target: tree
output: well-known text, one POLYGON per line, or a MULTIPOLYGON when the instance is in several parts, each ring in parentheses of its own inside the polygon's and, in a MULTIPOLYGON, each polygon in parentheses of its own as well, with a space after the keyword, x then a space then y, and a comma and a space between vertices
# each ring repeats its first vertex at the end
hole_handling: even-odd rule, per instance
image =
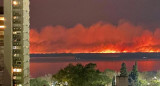
POLYGON ((156 79, 157 80, 151 80, 150 85, 151 86, 160 86, 160 81, 156 79))
POLYGON ((120 71, 120 76, 128 76, 127 71, 126 64, 124 63, 122 63, 120 71))
POLYGON ((157 71, 155 76, 158 78, 160 78, 160 70, 157 71))
POLYGON ((107 86, 109 86, 107 85, 111 86, 113 79, 113 77, 114 79, 116 74, 115 71, 108 69, 107 69, 103 72, 105 77, 106 75, 108 78, 108 80, 106 82, 107 86))
POLYGON ((87 64, 84 66, 81 64, 74 65, 70 64, 66 67, 65 68, 60 70, 57 74, 53 75, 54 78, 60 83, 64 84, 64 82, 67 82, 68 84, 68 86, 103 86, 105 85, 107 80, 108 80, 108 77, 104 76, 104 74, 100 72, 100 71, 96 69, 96 64, 90 63, 88 64, 87 64))
POLYGON ((54 75, 50 74, 46 74, 45 76, 39 77, 41 80, 44 80, 48 82, 49 86, 51 86, 51 85, 53 82, 54 81, 52 77, 54 75))
POLYGON ((117 76, 113 77, 112 82, 112 86, 116 86, 116 77, 117 76))
POLYGON ((148 84, 149 83, 145 80, 141 79, 139 79, 139 85, 137 86, 147 86, 148 84))
POLYGON ((131 72, 129 76, 129 82, 133 84, 133 86, 138 86, 139 83, 138 78, 138 73, 137 62, 135 62, 135 66, 134 64, 131 72))
POLYGON ((48 82, 44 80, 39 79, 41 78, 37 78, 35 79, 31 79, 30 82, 30 86, 49 86, 48 82))

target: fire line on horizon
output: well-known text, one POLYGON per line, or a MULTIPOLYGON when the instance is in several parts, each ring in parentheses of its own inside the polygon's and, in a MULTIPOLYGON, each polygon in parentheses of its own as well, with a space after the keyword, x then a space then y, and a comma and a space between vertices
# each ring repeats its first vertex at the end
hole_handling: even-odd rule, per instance
POLYGON ((78 24, 71 28, 67 28, 63 26, 48 26, 44 28, 40 31, 36 31, 35 29, 31 29, 30 34, 31 38, 30 39, 30 45, 31 43, 30 49, 30 53, 126 53, 145 52, 160 52, 160 28, 156 28, 154 31, 150 31, 141 26, 136 26, 128 22, 125 22, 121 23, 117 26, 107 23, 99 22, 89 27, 86 27, 80 24, 78 24))

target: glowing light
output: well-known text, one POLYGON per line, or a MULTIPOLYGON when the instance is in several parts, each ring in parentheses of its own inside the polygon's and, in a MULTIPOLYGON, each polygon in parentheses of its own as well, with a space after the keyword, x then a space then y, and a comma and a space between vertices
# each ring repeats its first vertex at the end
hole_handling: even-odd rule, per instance
POLYGON ((13 34, 17 34, 17 32, 13 32, 13 34))
POLYGON ((13 79, 16 79, 16 76, 13 76, 13 79))
POLYGON ((18 5, 18 2, 17 1, 13 1, 13 5, 16 5, 14 6, 18 5))
POLYGON ((0 26, 0 28, 5 28, 5 26, 0 26))
POLYGON ((116 50, 112 50, 114 49, 110 50, 109 49, 107 50, 102 51, 98 52, 95 53, 130 53, 143 52, 147 52, 145 53, 149 52, 148 53, 160 52, 160 50, 149 50, 137 51, 131 51, 123 50, 125 51, 116 50))
POLYGON ((106 50, 104 51, 99 52, 101 53, 121 53, 119 51, 111 50, 106 50))
MULTIPOLYGON (((4 17, 0 17, 0 21, 4 21, 4 17)), ((5 27, 4 25, 0 25, 0 29, 2 28, 6 28, 5 27)))
POLYGON ((13 71, 14 72, 22 72, 22 69, 18 68, 14 68, 13 71))
POLYGON ((0 20, 3 20, 4 22, 4 17, 0 17, 0 20))
POLYGON ((17 19, 17 16, 14 16, 13 19, 17 19))
POLYGON ((154 52, 156 51, 151 50, 148 52, 154 52))
POLYGON ((20 76, 13 76, 14 81, 15 80, 19 80, 23 78, 20 76))
POLYGON ((18 84, 17 86, 22 86, 22 84, 18 84))

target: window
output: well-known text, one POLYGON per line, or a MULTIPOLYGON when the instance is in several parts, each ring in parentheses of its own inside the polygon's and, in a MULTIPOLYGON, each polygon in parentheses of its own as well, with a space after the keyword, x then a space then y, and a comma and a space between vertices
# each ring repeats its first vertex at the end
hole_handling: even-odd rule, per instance
POLYGON ((13 27, 13 31, 21 31, 21 27, 13 27))
POLYGON ((20 76, 13 76, 14 81, 15 80, 19 80, 23 78, 20 76))
POLYGON ((13 72, 22 72, 22 69, 20 68, 15 68, 14 67, 13 72))
POLYGON ((14 0, 13 2, 13 6, 17 6, 21 3, 18 1, 14 0))
POLYGON ((13 34, 20 34, 22 32, 20 31, 13 31, 13 34))
POLYGON ((22 45, 18 42, 15 42, 14 41, 13 46, 19 46, 22 45))
POLYGON ((13 14, 13 16, 20 16, 22 14, 20 12, 16 11, 14 11, 13 14))
POLYGON ((14 57, 19 57, 21 55, 19 54, 13 54, 14 57))
POLYGON ((16 64, 20 65, 21 63, 21 61, 16 61, 16 64))
POLYGON ((13 49, 21 49, 21 46, 13 46, 13 49))

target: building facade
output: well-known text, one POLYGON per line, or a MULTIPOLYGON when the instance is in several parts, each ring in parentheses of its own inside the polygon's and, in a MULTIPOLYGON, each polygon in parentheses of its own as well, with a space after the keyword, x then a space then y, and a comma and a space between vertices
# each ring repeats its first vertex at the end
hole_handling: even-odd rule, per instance
POLYGON ((3 80, 4 82, 3 78, 4 76, 3 77, 4 73, 4 20, 3 11, 3 7, 0 7, 0 86, 4 85, 3 84, 3 80))
POLYGON ((4 16, 5 20, 4 25, 5 23, 4 40, 4 82, 4 86, 30 86, 29 80, 30 82, 29 60, 29 22, 29 0, 4 0, 4 16))

